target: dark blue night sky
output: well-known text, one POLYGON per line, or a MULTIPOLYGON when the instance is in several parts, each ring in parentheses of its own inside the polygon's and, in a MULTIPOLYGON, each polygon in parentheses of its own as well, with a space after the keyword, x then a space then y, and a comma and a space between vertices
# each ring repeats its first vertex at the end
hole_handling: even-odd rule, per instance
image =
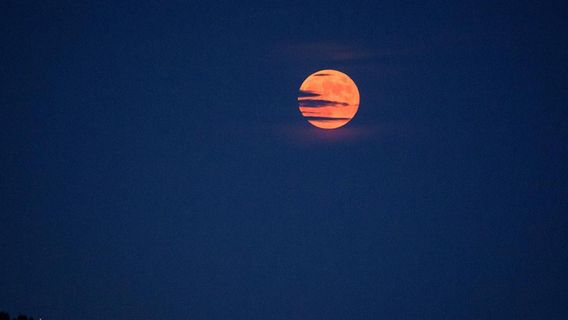
POLYGON ((369 2, 331 1, 315 4, 285 2, 266 4, 241 2, 198 4, 192 1, 139 1, 45 2, 4 1, 0 6, 1 61, 0 156, 0 310, 55 319, 568 319, 568 86, 568 9, 561 1, 467 1, 369 2), (312 127, 301 117, 296 100, 300 84, 310 73, 327 68, 346 72, 358 85, 362 100, 357 116, 343 128, 328 132, 312 127))

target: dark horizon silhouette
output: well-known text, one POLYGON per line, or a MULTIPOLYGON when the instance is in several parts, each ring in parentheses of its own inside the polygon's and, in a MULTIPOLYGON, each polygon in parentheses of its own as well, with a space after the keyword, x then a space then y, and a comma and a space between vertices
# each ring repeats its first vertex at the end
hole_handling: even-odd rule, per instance
POLYGON ((28 317, 27 315, 21 314, 16 317, 12 318, 11 318, 9 313, 2 311, 0 311, 0 320, 34 320, 34 317, 28 317))

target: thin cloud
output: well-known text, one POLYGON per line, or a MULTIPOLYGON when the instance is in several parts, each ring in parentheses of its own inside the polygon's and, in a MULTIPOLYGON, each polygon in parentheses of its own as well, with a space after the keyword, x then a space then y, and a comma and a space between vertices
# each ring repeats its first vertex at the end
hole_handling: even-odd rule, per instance
POLYGON ((298 99, 305 98, 309 98, 318 97, 322 95, 313 91, 307 90, 300 90, 298 99))
POLYGON ((347 106, 350 104, 345 102, 327 100, 319 99, 300 99, 299 101, 302 106, 309 107, 317 107, 338 106, 347 106))
POLYGON ((342 62, 355 61, 374 58, 375 54, 374 52, 368 49, 352 45, 345 44, 337 42, 319 42, 301 43, 295 42, 278 45, 276 49, 284 58, 298 60, 311 60, 337 62, 342 62))

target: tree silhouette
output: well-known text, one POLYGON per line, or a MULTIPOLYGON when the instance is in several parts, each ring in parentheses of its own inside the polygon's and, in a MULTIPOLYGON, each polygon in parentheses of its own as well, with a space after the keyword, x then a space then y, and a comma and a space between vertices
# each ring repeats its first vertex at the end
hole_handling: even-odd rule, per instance
MULTIPOLYGON (((13 318, 13 320, 34 320, 34 318, 33 317, 29 317, 25 315, 20 315, 16 318, 13 318)), ((9 313, 5 312, 0 312, 0 320, 10 320, 10 317, 9 313)))

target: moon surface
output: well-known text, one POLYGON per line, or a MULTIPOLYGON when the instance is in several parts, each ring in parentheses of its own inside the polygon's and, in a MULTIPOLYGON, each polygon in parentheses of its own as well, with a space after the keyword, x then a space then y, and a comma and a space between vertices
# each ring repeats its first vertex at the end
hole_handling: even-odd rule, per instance
POLYGON ((347 75, 341 72, 334 70, 321 70, 312 74, 305 79, 300 88, 300 92, 298 98, 300 112, 310 124, 323 129, 335 129, 343 126, 349 122, 354 117, 358 110, 360 99, 358 88, 352 79, 347 75))

